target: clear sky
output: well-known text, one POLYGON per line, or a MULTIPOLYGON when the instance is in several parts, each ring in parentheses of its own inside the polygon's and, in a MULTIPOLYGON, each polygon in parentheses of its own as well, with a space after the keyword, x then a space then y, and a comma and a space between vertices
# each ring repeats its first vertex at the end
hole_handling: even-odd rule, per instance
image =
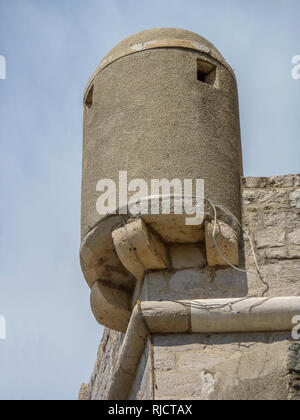
POLYGON ((85 283, 79 266, 80 190, 82 133, 82 97, 86 82, 104 55, 120 40, 138 31, 154 27, 179 27, 197 32, 215 44, 235 70, 238 80, 245 175, 266 176, 300 172, 300 79, 294 80, 291 75, 293 56, 300 55, 300 4, 299 0, 90 0, 0 0, 0 55, 5 56, 7 67, 7 80, 0 80, 0 186, 1 190, 0 213, 0 312, 7 320, 7 341, 0 341, 0 399, 76 399, 81 382, 88 381, 92 371, 102 330, 92 316, 89 305, 89 290, 85 283))

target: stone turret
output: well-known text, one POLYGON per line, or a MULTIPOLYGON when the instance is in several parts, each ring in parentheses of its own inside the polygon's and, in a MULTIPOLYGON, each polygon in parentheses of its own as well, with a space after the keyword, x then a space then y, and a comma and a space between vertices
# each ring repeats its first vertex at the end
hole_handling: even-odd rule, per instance
MULTIPOLYGON (((242 165, 237 87, 233 71, 215 47, 199 35, 181 29, 155 29, 142 32, 128 38, 117 46, 104 58, 91 78, 85 91, 82 200, 82 266, 86 279, 92 290, 92 307, 97 319, 109 327, 125 331, 132 306, 132 296, 138 297, 135 280, 143 281, 141 277, 129 268, 132 264, 129 257, 117 256, 111 233, 121 222, 120 217, 107 217, 100 221, 104 214, 97 212, 96 205, 98 196, 97 185, 100 179, 112 179, 118 187, 115 193, 119 194, 119 173, 126 171, 128 180, 143 179, 150 186, 153 179, 180 180, 184 185, 184 180, 204 180, 204 196, 224 206, 240 220, 240 178, 242 174, 242 165)), ((151 234, 146 232, 149 228, 154 235, 159 235, 162 242, 160 248, 166 248, 166 244, 187 243, 204 246, 204 223, 195 227, 186 226, 182 217, 165 217, 141 214, 145 239, 151 234)), ((238 263, 237 246, 238 232, 232 232, 224 226, 225 243, 229 240, 227 256, 233 253, 232 262, 238 263)), ((161 262, 146 261, 144 271, 172 268, 165 254, 161 262)), ((213 250, 207 258, 212 266, 224 263, 213 250)), ((199 251, 193 251, 194 258, 198 257, 199 251)), ((220 218, 228 222, 223 212, 220 218)), ((140 243, 137 252, 143 252, 140 243)), ((168 255, 168 248, 162 252, 168 255)), ((192 252, 190 247, 184 252, 192 252)))
POLYGON ((216 48, 201 36, 181 29, 152 29, 132 36, 121 42, 103 59, 88 83, 84 97, 84 129, 82 191, 82 239, 80 253, 82 271, 91 291, 91 307, 97 322, 107 327, 99 351, 99 358, 89 387, 82 385, 80 399, 172 398, 223 399, 239 398, 258 399, 259 392, 264 398, 298 398, 296 366, 299 358, 300 346, 297 342, 290 345, 293 321, 300 313, 300 290, 296 278, 300 255, 298 194, 300 184, 299 175, 273 178, 243 178, 237 86, 233 71, 216 48), (185 202, 185 188, 191 180, 201 181, 202 190, 191 188, 189 199, 195 214, 194 222, 186 223, 191 213, 185 202), (103 195, 110 204, 105 211, 103 195), (169 208, 163 200, 170 197, 169 208))
POLYGON ((100 218, 95 205, 97 198, 96 184, 100 179, 108 178, 118 182, 119 171, 127 171, 129 179, 141 178, 149 181, 153 179, 204 179, 206 195, 217 202, 221 203, 240 218, 240 178, 242 171, 238 99, 236 81, 233 71, 213 45, 200 36, 188 31, 176 29, 153 29, 131 36, 117 46, 104 58, 91 78, 85 91, 83 164, 82 213, 82 235, 85 235, 90 226, 100 218))

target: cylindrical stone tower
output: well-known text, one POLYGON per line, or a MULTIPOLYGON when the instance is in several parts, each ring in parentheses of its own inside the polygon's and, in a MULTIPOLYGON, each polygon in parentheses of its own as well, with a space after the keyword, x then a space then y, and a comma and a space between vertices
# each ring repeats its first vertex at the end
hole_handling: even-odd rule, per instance
MULTIPOLYGON (((132 294, 137 298, 136 279, 143 280, 122 258, 112 238, 112 232, 122 223, 118 216, 102 219, 96 208, 96 202, 99 195, 95 187, 100 179, 112 179, 118 187, 119 171, 127 171, 129 179, 144 179, 150 184, 151 179, 204 179, 205 196, 220 204, 240 219, 240 178, 242 174, 242 167, 238 99, 236 81, 233 71, 213 45, 197 34, 179 29, 151 29, 132 36, 121 42, 104 58, 88 83, 84 98, 84 129, 82 191, 82 236, 81 261, 86 280, 92 289, 92 307, 97 320, 112 328, 125 331, 132 307, 132 294)), ((182 232, 171 222, 164 227, 158 225, 154 216, 149 216, 141 230, 151 228, 152 233, 160 235, 160 240, 166 244, 179 242, 200 243, 204 240, 204 235, 195 235, 180 237, 182 232)), ((153 269, 170 268, 168 256, 164 260, 145 268, 144 272, 153 269)))
POLYGON ((179 29, 152 29, 132 36, 123 41, 110 52, 103 60, 89 82, 85 92, 83 164, 82 215, 82 235, 86 232, 89 226, 99 219, 95 204, 97 197, 96 184, 100 179, 109 178, 118 182, 119 171, 128 171, 128 179, 142 178, 146 179, 204 179, 206 196, 224 205, 238 217, 240 213, 240 178, 242 171, 238 99, 236 81, 233 71, 213 45, 197 34, 179 29))

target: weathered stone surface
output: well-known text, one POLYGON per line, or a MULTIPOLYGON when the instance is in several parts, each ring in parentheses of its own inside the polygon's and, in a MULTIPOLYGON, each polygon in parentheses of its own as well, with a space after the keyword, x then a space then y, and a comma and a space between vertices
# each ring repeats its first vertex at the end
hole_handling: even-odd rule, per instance
POLYGON ((154 334, 158 332, 161 333, 171 333, 179 331, 182 332, 188 332, 190 329, 190 308, 179 303, 170 301, 166 301, 162 302, 158 302, 154 305, 149 302, 142 302, 142 310, 144 315, 147 320, 147 324, 149 327, 150 331, 154 334))
POLYGON ((268 212, 262 212, 263 224, 263 226, 272 228, 277 227, 278 227, 278 224, 283 225, 285 228, 285 217, 287 216, 287 212, 279 211, 272 211, 268 212))
MULTIPOLYGON (((264 276, 264 280, 268 282, 270 287, 267 295, 277 296, 296 295, 300 293, 300 288, 298 279, 300 251, 298 242, 300 229, 300 215, 297 207, 299 192, 299 175, 288 175, 279 177, 272 177, 265 180, 263 189, 258 177, 257 182, 250 178, 250 183, 246 179, 243 183, 244 187, 243 194, 244 205, 243 210, 243 224, 250 231, 259 265, 264 276), (253 204, 249 204, 249 194, 251 195, 253 204)), ((260 294, 265 288, 258 277, 249 273, 247 276, 248 280, 249 294, 260 294)), ((250 243, 244 237, 245 263, 247 268, 251 273, 255 273, 254 259, 250 247, 250 243)))
POLYGON ((133 221, 127 225, 126 229, 123 227, 113 231, 112 235, 117 254, 125 268, 139 280, 143 278, 145 271, 149 270, 164 269, 167 267, 167 253, 164 243, 160 241, 156 234, 150 230, 142 219, 138 219, 137 221, 133 221))
POLYGON ((290 198, 290 202, 292 207, 296 207, 298 210, 300 207, 300 189, 298 189, 290 193, 289 198, 290 198))
POLYGON ((268 260, 269 259, 287 259, 289 256, 289 248, 286 246, 280 246, 277 248, 278 247, 267 249, 266 248, 265 255, 268 260))
POLYGON ((284 333, 268 334, 249 333, 251 334, 218 334, 207 336, 200 334, 164 336, 155 336, 154 340, 155 346, 154 361, 164 358, 176 356, 176 367, 170 370, 155 370, 157 387, 155 395, 156 399, 183 399, 188 396, 192 399, 209 400, 249 400, 256 399, 261 400, 266 399, 270 400, 287 399, 287 387, 288 381, 286 374, 285 360, 289 344, 289 335, 284 333))
POLYGON ((255 203, 256 201, 256 196, 254 191, 248 190, 244 190, 242 194, 243 201, 245 206, 248 206, 255 203))
POLYGON ((288 375, 289 380, 288 384, 289 390, 288 388, 289 393, 288 398, 290 400, 300 400, 300 342, 295 342, 290 344, 288 354, 287 361, 287 365, 289 376, 288 375))
POLYGON ((288 356, 288 370, 293 373, 300 374, 300 342, 295 342, 290 344, 288 356))
POLYGON ((158 371, 168 371, 175 370, 176 368, 176 355, 171 353, 165 352, 160 352, 156 355, 155 360, 155 369, 158 371))
POLYGON ((151 400, 151 376, 150 369, 149 346, 149 341, 148 341, 143 354, 140 361, 135 380, 128 400, 151 400))
POLYGON ((288 234, 288 238, 289 242, 290 243, 294 245, 300 245, 300 229, 295 229, 295 230, 288 234))
POLYGON ((273 227, 256 233, 255 234, 256 245, 258 249, 269 247, 279 247, 285 245, 285 231, 278 228, 273 227))
POLYGON ((289 245, 288 248, 288 257, 292 259, 300 259, 300 246, 298 245, 289 245))
POLYGON ((190 243, 194 244, 203 241, 204 237, 204 227, 201 225, 187 225, 186 222, 187 214, 173 214, 174 210, 172 207, 172 200, 171 202, 171 213, 167 215, 166 214, 152 215, 154 214, 143 215, 144 220, 147 224, 151 225, 152 229, 167 243, 188 244, 190 243))
POLYGON ((206 222, 205 227, 205 240, 207 261, 209 266, 215 266, 219 265, 221 266, 228 265, 226 260, 233 265, 237 266, 239 263, 239 239, 238 232, 232 228, 222 221, 218 221, 217 224, 215 234, 215 240, 218 246, 219 250, 216 247, 212 237, 214 229, 214 223, 206 222), (222 255, 219 254, 221 250, 222 255))
POLYGON ((240 297, 247 295, 248 288, 247 287, 247 279, 246 274, 235 270, 231 268, 226 268, 228 269, 218 270, 215 272, 214 283, 217 288, 230 293, 233 298, 235 294, 234 291, 238 292, 240 297))
MULTIPOLYGON (((295 296, 300 295, 300 284, 298 274, 300 271, 300 261, 296 259, 294 260, 279 260, 275 263, 271 262, 269 264, 261 265, 261 269, 264 280, 268 283, 269 289, 265 296, 295 296)), ((258 276, 254 274, 248 274, 248 279, 249 295, 256 295, 260 296, 266 286, 262 284, 258 276)), ((253 269, 252 265, 249 269, 253 269)))
POLYGON ((195 268, 189 269, 178 271, 170 277, 169 284, 170 288, 175 291, 184 291, 188 292, 190 290, 194 290, 198 288, 203 289, 208 289, 210 286, 210 279, 209 272, 207 271, 203 273, 200 269, 195 268))
POLYGON ((203 268, 206 264, 205 256, 204 251, 200 245, 189 244, 185 244, 179 245, 175 244, 175 245, 170 246, 170 251, 169 249, 171 260, 173 270, 174 269, 181 269, 198 267, 203 268))
POLYGON ((202 269, 197 268, 181 270, 175 272, 159 271, 146 274, 140 298, 143 300, 157 301, 162 300, 172 300, 214 298, 239 297, 247 295, 248 291, 247 276, 243 273, 235 270, 231 268, 214 270, 207 267, 202 269))
POLYGON ((91 289, 90 302, 92 311, 97 321, 101 324, 106 324, 112 329, 125 332, 131 315, 130 306, 130 296, 128 292, 122 288, 110 287, 109 283, 102 281, 96 281, 91 289))
POLYGON ((293 187, 295 182, 295 178, 293 175, 289 176, 287 175, 283 175, 285 176, 272 176, 267 179, 268 181, 268 185, 273 186, 279 188, 293 187))
POLYGON ((99 346, 97 358, 92 376, 91 377, 89 385, 89 400, 103 400, 107 399, 108 394, 111 383, 111 379, 114 367, 116 362, 119 349, 122 338, 122 334, 118 332, 111 330, 105 328, 103 334, 102 339, 99 346))
POLYGON ((208 400, 210 396, 214 391, 215 379, 205 368, 200 372, 199 369, 188 372, 188 381, 187 378, 187 372, 182 372, 172 371, 168 372, 162 371, 158 371, 156 375, 156 383, 157 387, 156 392, 156 400, 167 399, 184 399, 185 395, 190 397, 187 399, 195 399, 208 400))
MULTIPOLYGON (((298 359, 299 347, 291 346, 287 366, 285 361, 288 353, 290 333, 237 333, 235 334, 186 334, 154 335, 154 358, 155 400, 165 399, 236 400, 274 400, 297 399, 299 390, 298 383, 298 359), (287 377, 287 368, 289 373, 287 377)), ((147 345, 141 359, 134 384, 129 399, 151 399, 151 377, 149 359, 149 349, 147 345)), ((94 399, 101 399, 105 394, 105 390, 99 388, 99 372, 103 370, 99 364, 94 368, 97 373, 91 382, 93 389, 97 390, 94 399)), ((111 354, 111 348, 107 348, 101 355, 102 367, 106 355, 111 354)), ((103 339, 107 347, 108 343, 106 332, 103 339)), ((106 386, 109 386, 109 371, 106 380, 106 386)), ((105 383, 103 375, 101 381, 105 383)), ((111 363, 106 364, 111 368, 111 363)))
POLYGON ((259 192, 258 195, 258 203, 264 208, 268 207, 269 206, 275 206, 281 208, 288 207, 287 194, 285 191, 280 191, 275 190, 271 191, 267 191, 259 192))
POLYGON ((262 177, 243 177, 242 179, 242 183, 244 188, 265 188, 268 182, 268 178, 262 177))
POLYGON ((88 386, 88 384, 83 383, 80 388, 78 399, 80 401, 86 401, 90 399, 89 391, 88 386))

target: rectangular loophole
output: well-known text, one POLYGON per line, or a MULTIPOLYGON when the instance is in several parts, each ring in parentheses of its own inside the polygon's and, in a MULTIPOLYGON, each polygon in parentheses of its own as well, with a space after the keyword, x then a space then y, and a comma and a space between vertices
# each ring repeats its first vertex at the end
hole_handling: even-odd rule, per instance
POLYGON ((197 63, 197 78, 200 82, 205 83, 211 86, 214 86, 215 81, 216 77, 216 66, 206 61, 199 59, 198 58, 197 63))

